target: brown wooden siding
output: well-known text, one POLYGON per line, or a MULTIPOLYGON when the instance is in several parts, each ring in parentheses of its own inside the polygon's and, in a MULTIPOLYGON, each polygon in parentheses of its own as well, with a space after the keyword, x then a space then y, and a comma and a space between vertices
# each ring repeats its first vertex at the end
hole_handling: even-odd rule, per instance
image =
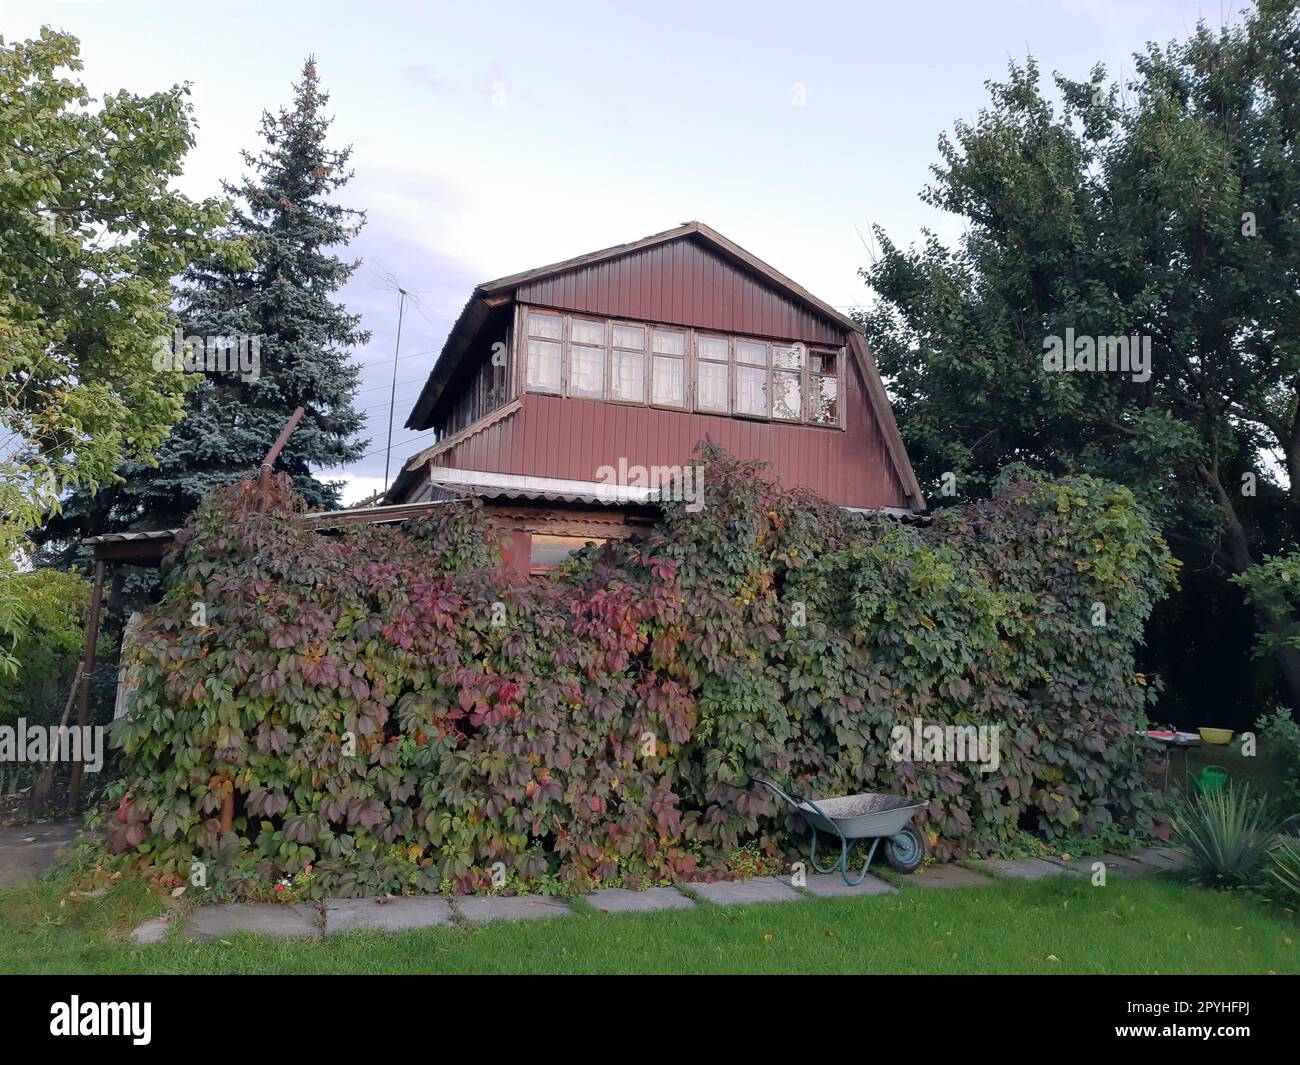
POLYGON ((612 317, 624 317, 838 347, 844 343, 844 329, 754 277, 696 241, 683 239, 638 250, 624 256, 519 286, 516 296, 517 301, 612 317))
POLYGON ((807 486, 837 504, 862 508, 907 507, 907 500, 866 397, 858 367, 851 363, 845 376, 846 429, 841 430, 768 423, 714 415, 681 413, 629 405, 527 394, 520 409, 440 453, 433 461, 440 467, 594 481, 600 465, 618 466, 621 456, 631 465, 678 465, 687 461, 694 445, 707 437, 740 459, 764 459, 786 486, 807 486))

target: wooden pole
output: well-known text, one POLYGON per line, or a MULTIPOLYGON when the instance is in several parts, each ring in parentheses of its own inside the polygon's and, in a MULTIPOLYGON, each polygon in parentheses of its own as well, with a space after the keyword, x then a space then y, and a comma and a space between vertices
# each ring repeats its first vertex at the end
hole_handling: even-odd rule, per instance
MULTIPOLYGON (((103 560, 96 560, 95 574, 84 659, 80 671, 80 692, 78 706, 77 723, 84 741, 85 729, 89 724, 89 702, 91 677, 94 666, 102 603, 105 568, 103 560)), ((82 781, 84 766, 85 742, 78 744, 78 760, 73 766, 70 783, 70 806, 75 813, 80 807, 82 781)))
POLYGON ((259 504, 259 510, 264 511, 269 503, 270 485, 270 480, 273 464, 286 443, 289 437, 300 421, 304 414, 304 408, 299 406, 295 410, 282 430, 262 463, 260 474, 260 488, 261 496, 259 504))

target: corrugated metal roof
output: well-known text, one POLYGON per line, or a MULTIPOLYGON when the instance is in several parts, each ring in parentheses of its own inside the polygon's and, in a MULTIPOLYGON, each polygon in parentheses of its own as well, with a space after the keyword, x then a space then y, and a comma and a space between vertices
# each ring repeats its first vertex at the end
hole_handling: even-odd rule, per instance
POLYGON ((159 540, 173 539, 179 530, 175 529, 167 530, 134 531, 106 533, 83 539, 82 544, 91 546, 102 543, 159 540))
POLYGON ((503 474, 443 467, 431 467, 429 480, 435 491, 440 490, 451 496, 471 496, 483 498, 523 499, 538 501, 580 503, 603 506, 658 505, 658 490, 641 487, 532 476, 503 474))

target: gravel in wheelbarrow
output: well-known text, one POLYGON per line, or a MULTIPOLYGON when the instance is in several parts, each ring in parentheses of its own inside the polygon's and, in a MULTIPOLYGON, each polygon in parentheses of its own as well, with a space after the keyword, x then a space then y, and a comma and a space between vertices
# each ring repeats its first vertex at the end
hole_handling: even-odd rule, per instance
POLYGON ((839 832, 849 839, 855 839, 890 836, 901 832, 912 819, 913 811, 926 803, 919 800, 883 793, 862 793, 852 795, 814 800, 800 800, 796 807, 801 814, 818 828, 832 834, 839 832))

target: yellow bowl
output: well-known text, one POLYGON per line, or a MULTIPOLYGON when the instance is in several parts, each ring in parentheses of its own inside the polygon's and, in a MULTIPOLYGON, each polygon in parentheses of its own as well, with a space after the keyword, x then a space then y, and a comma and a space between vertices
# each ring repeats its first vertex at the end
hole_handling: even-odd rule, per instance
POLYGON ((1227 745, 1231 740, 1233 735, 1233 731, 1228 729, 1204 727, 1199 727, 1198 731, 1204 743, 1218 745, 1227 745))

